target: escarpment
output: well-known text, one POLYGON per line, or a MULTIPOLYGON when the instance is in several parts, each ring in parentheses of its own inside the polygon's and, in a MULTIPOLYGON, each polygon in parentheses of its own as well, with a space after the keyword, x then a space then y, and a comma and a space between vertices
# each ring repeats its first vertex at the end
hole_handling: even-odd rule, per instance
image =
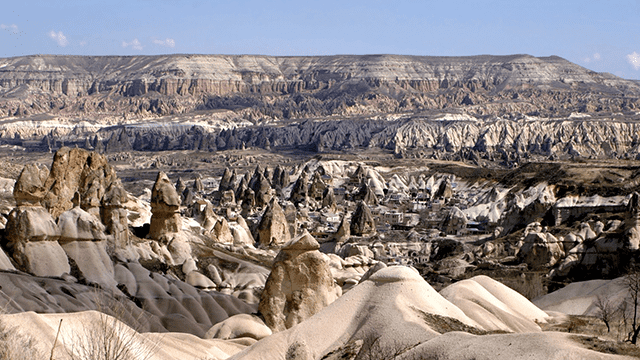
POLYGON ((450 57, 383 55, 352 55, 305 57, 294 57, 211 55, 117 56, 62 56, 38 55, 0 59, 0 116, 24 116, 46 112, 96 114, 130 114, 140 117, 187 113, 199 110, 244 110, 240 116, 251 119, 268 118, 299 118, 319 116, 373 114, 459 107, 469 108, 478 113, 499 115, 516 111, 524 113, 535 112, 551 113, 558 110, 579 111, 620 111, 638 109, 640 89, 636 83, 607 74, 596 73, 558 57, 535 57, 527 55, 450 57))

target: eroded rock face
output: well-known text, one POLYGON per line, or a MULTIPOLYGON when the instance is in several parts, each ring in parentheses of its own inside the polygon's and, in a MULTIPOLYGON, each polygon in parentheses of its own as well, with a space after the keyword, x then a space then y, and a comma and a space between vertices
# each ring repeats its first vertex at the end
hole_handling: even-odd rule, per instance
POLYGON ((156 240, 160 240, 163 235, 170 233, 176 233, 180 231, 181 227, 181 219, 179 213, 179 208, 181 203, 180 198, 168 177, 164 172, 159 172, 155 183, 152 190, 151 204, 152 212, 149 234, 149 238, 156 240))
POLYGON ((297 205, 301 203, 306 203, 308 200, 308 195, 309 181, 307 172, 303 170, 300 176, 294 185, 290 197, 290 201, 297 205))
POLYGON ((23 242, 42 241, 57 241, 60 237, 60 232, 55 221, 49 212, 44 207, 30 206, 17 207, 9 213, 7 224, 5 230, 5 235, 10 245, 23 242))
POLYGON ((455 234, 462 229, 466 228, 467 220, 466 215, 459 208, 454 206, 451 209, 444 221, 443 224, 444 231, 448 234, 455 234))
POLYGON ((49 171, 45 166, 39 166, 35 164, 26 164, 14 186, 13 194, 18 206, 25 205, 40 205, 45 194, 44 183, 48 177, 49 171))
POLYGON ((287 329, 305 320, 335 300, 340 294, 339 288, 335 285, 330 269, 323 256, 318 250, 320 244, 307 232, 286 244, 276 258, 270 275, 266 282, 259 306, 259 310, 265 318, 265 323, 275 332, 287 329))
POLYGON ((49 175, 44 184, 46 194, 42 204, 48 209, 55 219, 65 211, 69 210, 74 207, 73 200, 77 193, 80 199, 80 206, 86 211, 98 216, 101 202, 107 188, 118 179, 114 169, 108 164, 105 157, 97 153, 76 148, 72 149, 64 147, 56 151, 49 175))
POLYGON ((52 216, 45 208, 38 206, 21 206, 14 209, 9 215, 5 233, 12 256, 20 269, 37 276, 60 276, 66 273, 70 273, 70 268, 67 256, 57 241, 60 237, 60 231, 52 216))
POLYGON ((375 221, 368 206, 363 202, 359 202, 358 206, 352 216, 350 230, 351 235, 360 236, 364 236, 373 234, 376 230, 375 221))
POLYGON ((225 168, 224 172, 220 181, 218 191, 222 192, 233 189, 233 182, 236 176, 235 171, 234 169, 233 173, 229 168, 225 168))
POLYGON ((260 245, 264 247, 277 246, 281 245, 289 241, 291 238, 287 221, 284 213, 276 198, 272 198, 259 224, 257 231, 257 238, 260 245))
POLYGON ((526 237, 523 244, 518 253, 518 257, 521 261, 526 263, 531 269, 540 269, 554 266, 559 260, 563 258, 565 254, 562 248, 561 242, 551 234, 547 233, 531 232, 526 237))
POLYGON ((128 200, 128 196, 119 179, 109 186, 102 199, 101 216, 102 221, 108 233, 112 235, 116 248, 121 248, 126 246, 130 243, 127 212, 125 208, 125 204, 128 200))
POLYGON ((378 200, 375 194, 371 189, 367 183, 363 181, 357 194, 354 195, 354 200, 364 202, 365 204, 374 206, 378 204, 378 200))
POLYGON ((85 241, 104 240, 106 239, 104 226, 99 219, 83 210, 79 206, 72 209, 61 214, 58 220, 58 225, 60 232, 60 241, 64 242, 73 241, 85 241))

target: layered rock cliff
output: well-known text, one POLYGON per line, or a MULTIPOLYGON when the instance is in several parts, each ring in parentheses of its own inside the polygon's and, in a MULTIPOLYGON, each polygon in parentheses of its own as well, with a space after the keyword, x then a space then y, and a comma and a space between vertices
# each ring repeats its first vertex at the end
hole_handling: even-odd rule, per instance
POLYGON ((368 55, 304 57, 197 55, 138 56, 128 57, 106 56, 99 57, 37 55, 0 59, 0 116, 22 116, 42 113, 131 115, 141 117, 171 114, 183 114, 198 110, 232 109, 245 118, 299 118, 316 116, 369 114, 463 107, 479 114, 501 115, 514 112, 529 113, 555 113, 559 111, 620 111, 640 108, 640 88, 636 82, 621 79, 609 74, 596 73, 557 57, 535 57, 527 55, 452 57, 430 57, 387 55, 368 55))

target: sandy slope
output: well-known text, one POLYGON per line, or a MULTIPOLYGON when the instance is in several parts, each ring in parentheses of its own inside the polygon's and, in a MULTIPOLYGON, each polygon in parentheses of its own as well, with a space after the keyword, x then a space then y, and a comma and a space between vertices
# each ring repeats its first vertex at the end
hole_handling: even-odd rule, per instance
POLYGON ((400 358, 405 360, 422 359, 455 360, 465 359, 484 360, 519 360, 532 359, 565 360, 614 359, 628 359, 628 357, 606 354, 588 350, 582 347, 576 339, 576 335, 565 333, 542 333, 504 334, 477 336, 460 332, 451 332, 440 336, 421 345, 410 351, 400 358))
MULTIPOLYGON (((27 334, 35 339, 38 347, 48 358, 61 320, 62 324, 59 338, 54 353, 54 359, 64 360, 69 358, 68 351, 71 341, 75 339, 75 335, 82 335, 85 329, 89 326, 100 322, 100 313, 93 311, 84 312, 63 314, 38 314, 30 312, 0 316, 0 319, 13 326, 19 328, 22 334, 27 334)), ((153 351, 153 360, 171 360, 175 359, 188 360, 195 360, 209 357, 218 358, 226 358, 242 349, 252 341, 248 340, 227 341, 215 340, 205 340, 189 334, 177 333, 150 333, 140 335, 140 339, 144 338, 153 346, 157 345, 157 349, 153 351)), ((130 327, 122 326, 123 332, 130 331, 130 327)))
POLYGON ((533 300, 533 303, 544 310, 555 311, 571 315, 586 315, 595 316, 598 310, 594 304, 598 296, 603 296, 609 299, 614 307, 619 305, 624 299, 627 293, 621 278, 611 280, 594 280, 572 283, 563 288, 533 300))
MULTIPOLYGON (((290 359, 288 355, 295 354, 297 359, 319 359, 330 353, 336 354, 368 337, 378 338, 382 348, 396 347, 409 348, 402 358, 407 360, 419 358, 456 359, 598 359, 625 358, 588 350, 574 334, 541 332, 535 321, 544 321, 547 314, 509 288, 487 277, 481 276, 459 282, 438 293, 411 268, 394 266, 380 270, 312 317, 290 329, 267 337, 257 342, 247 338, 231 340, 207 340, 185 333, 145 333, 140 336, 158 346, 153 358, 157 360, 172 359, 290 359), (482 334, 485 330, 507 332, 488 335, 473 335, 469 333, 482 334)), ((55 350, 55 359, 68 359, 67 350, 75 334, 82 334, 87 326, 100 323, 101 315, 93 310, 70 314, 39 314, 28 312, 0 316, 7 323, 36 338, 36 343, 43 353, 50 353, 60 319, 63 320, 60 340, 55 350)), ((569 301, 570 296, 580 294, 580 289, 598 288, 597 283, 584 285, 560 298, 569 301)), ((127 326, 120 333, 131 331, 127 326)))

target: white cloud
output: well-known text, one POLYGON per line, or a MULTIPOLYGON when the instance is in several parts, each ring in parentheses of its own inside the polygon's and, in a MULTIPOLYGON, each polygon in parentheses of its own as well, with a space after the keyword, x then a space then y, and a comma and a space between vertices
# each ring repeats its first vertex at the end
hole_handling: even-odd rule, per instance
POLYGON ((4 24, 0 24, 0 29, 2 29, 11 32, 15 34, 18 33, 18 26, 14 24, 8 25, 4 24))
POLYGON ((598 53, 594 53, 591 57, 587 57, 582 60, 586 63, 590 63, 592 61, 599 61, 601 59, 601 55, 598 53))
POLYGON ((636 53, 638 52, 634 52, 631 54, 626 55, 627 61, 632 65, 635 70, 640 70, 640 54, 636 53))
POLYGON ((49 37, 55 41, 59 46, 64 47, 68 45, 68 41, 65 35, 60 31, 56 32, 52 29, 49 33, 49 37))
POLYGON ((137 38, 134 38, 131 42, 127 42, 123 41, 121 46, 125 48, 130 47, 135 50, 142 50, 143 48, 142 44, 141 44, 137 38))
POLYGON ((165 47, 169 47, 171 48, 175 47, 175 40, 170 38, 166 38, 165 40, 161 40, 155 39, 153 41, 154 44, 160 45, 165 47))

